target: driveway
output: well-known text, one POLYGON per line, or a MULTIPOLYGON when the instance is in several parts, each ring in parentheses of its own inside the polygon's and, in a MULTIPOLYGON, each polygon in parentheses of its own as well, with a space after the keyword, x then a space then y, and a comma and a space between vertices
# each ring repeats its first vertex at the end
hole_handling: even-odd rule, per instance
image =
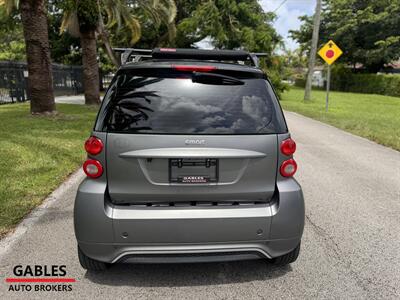
POLYGON ((400 299, 400 153, 324 124, 286 111, 287 122, 299 147, 296 156, 299 167, 297 178, 303 186, 306 203, 306 222, 301 254, 297 262, 285 268, 277 268, 260 261, 207 264, 150 265, 117 265, 103 273, 88 273, 81 269, 77 260, 72 218, 73 200, 78 184, 67 187, 61 194, 61 199, 51 204, 39 221, 29 227, 20 239, 15 242, 5 254, 0 255, 0 272, 1 276, 0 299, 27 297, 31 298, 118 299, 126 298, 137 299, 252 299, 258 298, 279 299, 307 299, 314 298, 337 299, 373 299, 400 299), (76 278, 77 282, 72 283, 72 292, 8 292, 10 284, 4 282, 4 278, 13 277, 12 268, 18 264, 26 265, 43 264, 47 265, 66 264, 68 277, 76 278))

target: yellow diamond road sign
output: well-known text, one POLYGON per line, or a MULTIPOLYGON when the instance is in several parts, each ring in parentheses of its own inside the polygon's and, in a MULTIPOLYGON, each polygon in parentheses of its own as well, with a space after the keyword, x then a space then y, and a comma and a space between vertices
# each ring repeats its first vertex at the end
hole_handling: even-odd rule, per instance
POLYGON ((342 54, 343 53, 341 49, 331 40, 323 46, 319 51, 318 53, 325 62, 330 65, 336 61, 342 54))

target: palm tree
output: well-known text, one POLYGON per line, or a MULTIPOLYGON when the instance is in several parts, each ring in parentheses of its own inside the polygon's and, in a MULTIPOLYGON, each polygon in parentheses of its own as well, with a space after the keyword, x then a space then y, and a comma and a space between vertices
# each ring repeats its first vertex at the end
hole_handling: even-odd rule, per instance
POLYGON ((98 26, 99 18, 99 0, 88 0, 80 1, 76 0, 66 1, 66 7, 61 27, 61 30, 68 29, 71 35, 80 38, 82 51, 83 79, 85 102, 88 105, 100 103, 99 84, 99 76, 97 54, 96 30, 98 26))
POLYGON ((109 30, 115 29, 119 30, 123 28, 128 29, 131 45, 135 44, 139 39, 141 35, 141 27, 139 19, 134 13, 135 9, 139 8, 147 12, 156 24, 166 23, 172 39, 174 30, 174 20, 176 13, 176 7, 173 0, 88 0, 82 1, 76 0, 72 0, 74 4, 65 9, 63 21, 60 29, 62 33, 66 30, 74 36, 79 36, 81 40, 82 52, 82 57, 84 72, 85 100, 85 104, 93 104, 99 102, 99 76, 97 60, 97 46, 96 48, 97 35, 101 38, 107 54, 116 67, 119 67, 119 62, 116 58, 109 39, 109 30), (104 15, 106 18, 106 23, 104 20, 104 15))
POLYGON ((32 114, 52 113, 56 111, 53 90, 52 70, 49 47, 48 30, 46 4, 45 0, 1 0, 0 4, 5 4, 8 14, 15 8, 20 10, 26 48, 26 52, 28 69, 28 96, 30 99, 30 108, 32 114))

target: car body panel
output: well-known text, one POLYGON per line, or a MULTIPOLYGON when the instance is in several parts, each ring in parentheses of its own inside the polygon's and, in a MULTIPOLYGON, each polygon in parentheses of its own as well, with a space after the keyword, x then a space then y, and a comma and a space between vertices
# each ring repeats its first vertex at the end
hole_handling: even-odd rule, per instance
MULTIPOLYGON (((299 245, 303 233, 305 212, 303 194, 300 186, 295 179, 282 177, 278 168, 284 161, 293 157, 280 154, 281 142, 290 137, 280 106, 271 86, 267 83, 267 92, 272 102, 278 130, 270 134, 234 134, 230 135, 194 134, 142 134, 108 132, 101 126, 107 114, 107 104, 108 91, 99 112, 92 136, 99 137, 105 146, 102 152, 96 155, 88 155, 88 158, 98 160, 104 168, 103 174, 97 179, 85 178, 78 188, 74 210, 74 226, 79 248, 87 256, 98 261, 110 263, 123 262, 191 262, 224 261, 244 259, 273 258, 289 253, 299 245), (202 168, 203 175, 212 178, 214 173, 218 175, 217 180, 200 183, 183 183, 172 180, 175 176, 198 175, 195 165, 187 167, 183 171, 172 164, 177 159, 189 163, 204 159, 214 160, 215 167, 202 168)), ((116 75, 137 69, 168 68, 175 64, 198 65, 214 65, 219 70, 254 73, 258 79, 267 80, 260 69, 234 64, 192 61, 164 61, 160 60, 123 65, 116 75)))
POLYGON ((260 253, 265 257, 271 258, 279 256, 289 252, 297 246, 301 238, 304 225, 304 202, 301 188, 294 178, 288 178, 277 182, 277 193, 269 203, 256 207, 235 207, 185 208, 146 209, 128 206, 114 205, 107 199, 105 191, 107 187, 106 182, 101 182, 91 179, 85 179, 80 185, 75 203, 75 233, 80 247, 85 254, 97 260, 111 263, 133 254, 162 254, 187 253, 244 252, 248 251, 260 253), (199 226, 194 227, 187 223, 189 215, 191 223, 199 226), (128 238, 122 238, 124 232, 128 233, 128 238), (262 234, 258 236, 259 229, 263 230, 262 234), (215 225, 211 229, 210 224, 215 225))
POLYGON ((108 189, 113 203, 138 203, 162 201, 227 201, 268 201, 274 193, 277 162, 277 135, 235 136, 190 136, 170 135, 166 136, 152 135, 138 135, 109 133, 107 139, 107 157, 108 189), (218 183, 197 184, 193 185, 170 183, 168 174, 169 162, 168 158, 193 158, 200 157, 212 157, 219 160, 218 183), (185 140, 194 138, 206 141, 202 149, 198 146, 186 146, 186 150, 182 152, 177 148, 170 147, 185 147, 185 140), (161 158, 162 148, 167 149, 161 158))

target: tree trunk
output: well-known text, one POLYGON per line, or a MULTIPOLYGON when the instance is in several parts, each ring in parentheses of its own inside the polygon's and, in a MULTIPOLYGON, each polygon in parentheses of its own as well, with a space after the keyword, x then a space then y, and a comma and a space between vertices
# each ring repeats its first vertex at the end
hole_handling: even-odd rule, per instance
POLYGON ((21 17, 26 47, 28 71, 28 93, 30 100, 31 113, 35 114, 39 113, 51 113, 56 110, 54 98, 52 73, 52 69, 49 49, 48 28, 46 8, 44 0, 21 0, 20 5, 21 17))
POLYGON ((85 98, 85 104, 89 105, 96 104, 100 104, 99 83, 99 72, 97 58, 97 48, 95 32, 94 30, 88 30, 90 31, 81 32, 81 38, 80 36, 82 51, 83 73, 84 92, 85 98))
POLYGON ((104 47, 105 50, 112 63, 113 63, 116 68, 118 68, 120 67, 120 63, 118 59, 116 57, 112 48, 108 37, 108 33, 104 32, 103 34, 102 32, 102 39, 104 47))
POLYGON ((311 96, 312 80, 314 69, 316 57, 318 41, 319 37, 319 32, 321 13, 322 0, 317 0, 317 2, 314 17, 313 33, 312 38, 311 49, 309 59, 307 78, 305 90, 304 100, 310 100, 311 96))
POLYGON ((103 18, 101 14, 99 16, 99 33, 101 38, 103 42, 104 48, 107 54, 111 61, 115 66, 117 68, 121 67, 120 66, 120 63, 118 59, 117 59, 113 50, 111 44, 109 37, 109 34, 106 28, 105 29, 103 18))

